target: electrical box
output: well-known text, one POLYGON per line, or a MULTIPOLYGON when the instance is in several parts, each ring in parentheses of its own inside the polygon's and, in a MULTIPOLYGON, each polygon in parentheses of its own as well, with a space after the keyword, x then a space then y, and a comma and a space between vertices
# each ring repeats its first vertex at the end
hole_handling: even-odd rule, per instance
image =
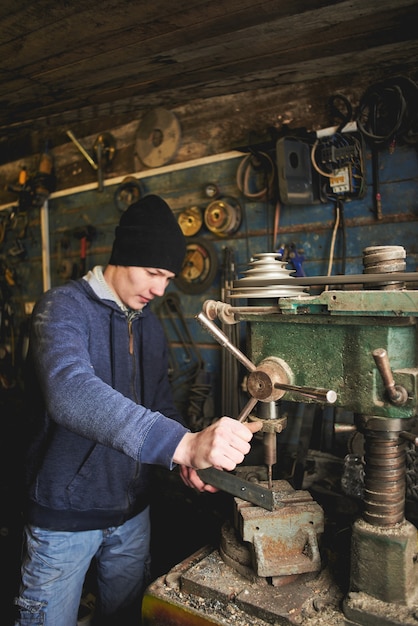
POLYGON ((317 203, 319 200, 315 185, 311 164, 310 155, 311 148, 308 144, 295 137, 285 137, 278 140, 276 146, 279 192, 281 200, 284 204, 292 204, 307 205, 317 203))
POLYGON ((338 198, 345 200, 355 199, 363 197, 366 190, 363 140, 360 133, 342 132, 337 132, 328 136, 320 137, 313 145, 311 153, 311 162, 314 169, 321 177, 321 187, 326 198, 338 198))

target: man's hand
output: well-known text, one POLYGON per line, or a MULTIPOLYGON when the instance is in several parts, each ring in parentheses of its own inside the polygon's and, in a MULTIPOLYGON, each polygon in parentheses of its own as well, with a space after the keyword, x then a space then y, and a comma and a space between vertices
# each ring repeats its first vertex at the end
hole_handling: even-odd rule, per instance
POLYGON ((203 482, 197 473, 195 469, 182 465, 184 466, 180 466, 180 475, 185 485, 189 487, 194 489, 199 492, 206 492, 215 493, 219 491, 218 488, 203 482))
POLYGON ((203 469, 211 466, 230 471, 243 461, 244 457, 250 450, 250 442, 254 433, 262 428, 262 422, 248 422, 244 424, 228 417, 223 417, 211 425, 198 433, 187 433, 177 446, 173 458, 174 462, 189 469, 181 469, 181 473, 184 483, 203 491, 203 483, 195 472, 190 469, 203 469))

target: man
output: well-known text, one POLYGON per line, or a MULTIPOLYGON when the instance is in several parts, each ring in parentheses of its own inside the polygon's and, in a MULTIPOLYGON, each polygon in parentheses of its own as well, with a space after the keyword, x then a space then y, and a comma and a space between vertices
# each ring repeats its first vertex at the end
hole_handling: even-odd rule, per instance
POLYGON ((94 561, 97 575, 96 623, 101 624, 140 624, 140 601, 148 576, 150 531, 149 525, 148 468, 154 464, 169 468, 179 465, 182 478, 187 485, 201 491, 215 491, 199 479, 196 470, 213 465, 231 471, 250 450, 250 440, 258 425, 244 425, 228 417, 222 418, 201 432, 193 433, 186 428, 173 404, 168 378, 167 346, 160 323, 147 305, 156 297, 163 295, 170 281, 181 269, 185 254, 185 239, 171 210, 162 198, 149 194, 123 212, 116 232, 109 263, 104 270, 98 265, 83 278, 45 292, 33 312, 30 353, 42 397, 42 408, 34 425, 34 436, 30 447, 28 475, 29 492, 21 586, 16 603, 19 612, 18 625, 41 624, 45 626, 75 626, 86 573, 94 561))

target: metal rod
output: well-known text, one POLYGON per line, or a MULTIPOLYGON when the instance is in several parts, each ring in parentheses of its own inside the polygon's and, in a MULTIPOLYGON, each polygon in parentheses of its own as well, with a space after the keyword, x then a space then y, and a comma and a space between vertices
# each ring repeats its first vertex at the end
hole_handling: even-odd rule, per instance
POLYGON ((274 386, 275 388, 280 389, 287 391, 292 391, 309 398, 314 399, 332 404, 336 402, 337 396, 336 392, 334 390, 330 390, 318 388, 307 387, 303 387, 279 383, 275 383, 274 386))
POLYGON ((358 430, 356 425, 352 424, 339 423, 335 423, 334 426, 334 432, 337 433, 354 433, 358 430))
POLYGON ((406 403, 408 399, 408 393, 402 386, 396 385, 393 376, 387 352, 384 348, 376 348, 372 354, 383 381, 386 391, 391 402, 396 405, 402 405, 406 403))
POLYGON ((237 419, 240 423, 244 422, 251 412, 253 408, 254 408, 258 401, 256 398, 252 397, 245 406, 240 413, 237 418, 237 419))
POLYGON ((66 133, 67 135, 86 159, 87 160, 94 170, 98 170, 98 166, 96 163, 84 148, 79 142, 74 135, 71 130, 67 130, 66 133))
POLYGON ((195 317, 207 331, 217 340, 220 345, 228 350, 245 366, 247 370, 251 372, 256 370, 256 366, 235 346, 231 342, 223 331, 213 322, 201 312, 195 317))
POLYGON ((45 200, 40 210, 41 239, 42 243, 42 266, 43 286, 43 290, 46 291, 50 289, 51 285, 51 266, 50 247, 49 224, 49 209, 48 200, 45 200))
POLYGON ((262 279, 255 280, 250 283, 245 279, 240 279, 234 282, 234 289, 239 289, 259 287, 272 287, 276 285, 292 285, 299 284, 303 286, 337 285, 352 284, 370 284, 378 282, 418 282, 418 272, 387 272, 389 273, 369 274, 337 275, 333 276, 295 277, 262 279), (240 280, 245 280, 245 284, 240 284, 240 280))
POLYGON ((385 387, 391 398, 394 388, 395 390, 395 383, 392 372, 388 357, 386 349, 379 348, 374 350, 372 354, 383 381, 385 387))
POLYGON ((416 434, 406 431, 400 431, 399 435, 401 438, 406 440, 412 443, 417 447, 418 447, 418 437, 416 434))
POLYGON ((273 313, 280 313, 280 306, 232 306, 228 305, 227 314, 240 313, 264 313, 268 314, 273 313))

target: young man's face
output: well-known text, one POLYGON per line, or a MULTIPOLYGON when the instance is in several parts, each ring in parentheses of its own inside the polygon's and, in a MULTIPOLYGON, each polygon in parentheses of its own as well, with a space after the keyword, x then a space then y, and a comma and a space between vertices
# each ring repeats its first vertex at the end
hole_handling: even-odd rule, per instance
POLYGON ((105 271, 105 279, 122 302, 128 307, 134 310, 141 310, 145 305, 156 297, 163 295, 170 281, 176 275, 172 272, 164 269, 136 267, 130 266, 108 266, 105 271))

